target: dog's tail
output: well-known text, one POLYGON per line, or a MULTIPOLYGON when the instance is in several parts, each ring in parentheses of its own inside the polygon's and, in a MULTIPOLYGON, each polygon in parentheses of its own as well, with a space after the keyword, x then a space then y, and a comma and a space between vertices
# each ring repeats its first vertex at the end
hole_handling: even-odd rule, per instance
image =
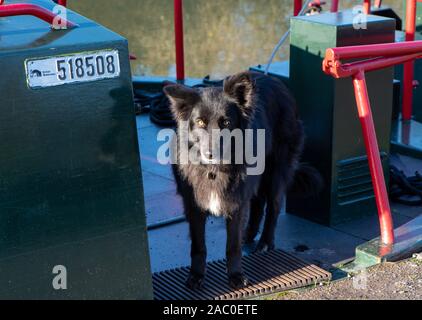
POLYGON ((295 173, 292 183, 289 188, 289 192, 295 196, 302 198, 311 197, 316 197, 322 190, 324 186, 324 182, 321 174, 313 167, 309 165, 304 163, 300 163, 298 168, 295 173))

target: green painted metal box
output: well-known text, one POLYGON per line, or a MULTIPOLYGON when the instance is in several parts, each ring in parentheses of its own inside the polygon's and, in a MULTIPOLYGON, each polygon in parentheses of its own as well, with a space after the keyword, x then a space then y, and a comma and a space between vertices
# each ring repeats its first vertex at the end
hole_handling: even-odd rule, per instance
MULTIPOLYGON (((74 29, 54 31, 44 22, 30 16, 0 18, 0 298, 73 299, 110 298, 131 298, 146 299, 153 298, 140 165, 134 110, 127 40, 115 33, 69 10, 67 18, 80 26, 74 29), (97 78, 80 78, 58 84, 64 65, 69 75, 72 57, 75 64, 74 76, 97 74, 97 78), (50 71, 52 65, 58 69, 50 71), (86 62, 84 69, 79 65, 86 62), (113 65, 107 65, 113 59, 113 65)), ((29 1, 53 10, 53 1, 29 1)))
MULTIPOLYGON (((358 116, 352 81, 351 79, 335 79, 323 73, 322 62, 327 48, 390 42, 394 42, 395 24, 394 19, 367 15, 366 28, 356 28, 356 14, 350 11, 345 11, 340 13, 328 13, 312 16, 291 18, 290 86, 297 101, 300 115, 304 122, 306 134, 306 143, 305 152, 302 160, 313 165, 322 173, 326 186, 319 197, 305 200, 289 194, 287 200, 287 211, 326 225, 334 225, 367 214, 376 214, 376 207, 361 128, 358 116)), ((389 152, 393 95, 393 71, 391 68, 367 74, 367 81, 380 150, 382 155, 385 174, 388 180, 388 156, 389 152)))

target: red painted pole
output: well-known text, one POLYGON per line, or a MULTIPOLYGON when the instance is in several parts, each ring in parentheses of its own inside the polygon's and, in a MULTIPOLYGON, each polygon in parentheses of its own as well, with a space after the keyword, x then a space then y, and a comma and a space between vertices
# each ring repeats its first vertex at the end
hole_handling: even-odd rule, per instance
POLYGON ((338 12, 339 2, 339 0, 332 0, 331 5, 331 10, 329 11, 334 12, 338 12))
POLYGON ((294 16, 300 15, 299 14, 302 8, 303 4, 302 0, 294 0, 294 16))
MULTIPOLYGON (((404 64, 403 87, 403 96, 402 119, 403 121, 407 121, 411 120, 412 115, 413 93, 414 67, 414 61, 411 61, 404 64)), ((416 0, 407 0, 406 7, 406 25, 405 29, 406 33, 406 41, 415 41, 416 15, 416 9, 417 5, 416 0)))
POLYGON ((324 60, 323 71, 331 75, 336 78, 341 78, 348 77, 352 76, 362 70, 366 72, 374 71, 390 67, 396 65, 405 63, 413 60, 422 58, 422 52, 412 54, 400 56, 382 57, 342 64, 339 61, 337 66, 331 68, 332 63, 324 60))
MULTIPOLYGON (((31 15, 43 20, 52 25, 56 16, 54 13, 44 8, 37 5, 26 3, 18 3, 14 4, 5 4, 0 6, 0 17, 14 16, 25 15, 31 15)), ((62 18, 63 23, 65 23, 69 28, 77 25, 69 21, 62 18)))
POLYGON ((352 77, 355 92, 355 96, 365 144, 379 218, 381 234, 381 242, 386 245, 381 248, 381 252, 386 253, 391 250, 391 246, 394 242, 394 230, 382 166, 371 109, 365 78, 365 71, 372 71, 407 62, 411 60, 422 58, 422 41, 412 41, 408 42, 355 46, 336 48, 331 48, 326 50, 325 58, 322 65, 324 72, 336 78, 352 77), (340 62, 342 58, 348 60, 358 58, 365 60, 345 63, 340 62))
POLYGON ((185 79, 184 60, 184 45, 183 32, 184 34, 183 27, 183 0, 174 0, 174 17, 175 37, 176 59, 176 76, 177 80, 183 81, 185 79))
POLYGON ((332 67, 337 69, 338 65, 334 62, 344 59, 368 58, 383 57, 394 57, 406 55, 422 53, 422 39, 417 41, 409 42, 387 43, 367 45, 362 45, 343 47, 334 48, 330 48, 326 50, 325 59, 328 62, 332 62, 332 67))
POLYGON ((361 71, 353 76, 353 81, 359 117, 361 123, 362 129, 369 165, 379 218, 381 234, 381 240, 384 245, 392 245, 394 242, 394 237, 393 224, 386 186, 385 183, 382 165, 374 125, 369 99, 364 72, 361 71))
POLYGON ((363 7, 364 13, 366 14, 370 14, 371 10, 371 0, 364 0, 363 7))

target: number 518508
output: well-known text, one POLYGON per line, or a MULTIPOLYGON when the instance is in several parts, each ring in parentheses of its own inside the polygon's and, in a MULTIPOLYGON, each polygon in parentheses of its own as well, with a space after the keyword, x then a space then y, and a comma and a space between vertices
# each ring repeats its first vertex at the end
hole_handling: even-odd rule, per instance
POLYGON ((115 59, 113 55, 109 55, 105 56, 97 55, 99 56, 90 56, 73 58, 65 59, 58 59, 56 62, 57 71, 57 75, 58 79, 63 81, 68 80, 93 77, 105 75, 106 73, 110 74, 114 74, 116 72, 115 59))

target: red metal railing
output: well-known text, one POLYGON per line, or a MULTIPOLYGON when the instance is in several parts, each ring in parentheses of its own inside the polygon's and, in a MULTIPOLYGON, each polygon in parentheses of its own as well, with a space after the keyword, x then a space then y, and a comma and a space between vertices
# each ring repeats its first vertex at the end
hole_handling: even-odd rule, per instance
MULTIPOLYGON (((371 4, 371 1, 369 0, 363 0, 363 5, 365 15, 370 13, 371 4)), ((332 0, 331 4, 331 8, 330 11, 333 12, 337 12, 339 7, 339 0, 332 0)), ((381 1, 379 0, 377 0, 375 5, 379 7, 381 5, 381 1)))
MULTIPOLYGON (((405 121, 411 120, 412 115, 413 93, 414 69, 414 60, 408 62, 404 64, 403 83, 403 98, 402 119, 405 121)), ((407 0, 406 5, 406 20, 405 33, 406 31, 405 40, 408 41, 415 41, 416 19, 416 14, 417 0, 407 0)))
POLYGON ((394 243, 394 230, 382 166, 370 104, 365 78, 365 72, 377 70, 422 58, 422 41, 415 41, 406 43, 393 43, 369 45, 335 48, 327 49, 325 58, 323 62, 323 68, 324 72, 336 78, 352 77, 353 81, 358 112, 362 128, 376 201, 380 224, 382 244, 391 245, 394 243), (361 61, 356 61, 349 63, 342 63, 341 60, 356 59, 356 58, 365 59, 361 61))
MULTIPOLYGON (((331 7, 330 11, 333 12, 337 12, 339 7, 339 0, 332 0, 331 3, 331 7)), ((371 1, 369 0, 364 0, 364 13, 370 13, 371 3, 371 1)), ((382 0, 375 0, 374 3, 374 7, 376 8, 380 8, 382 4, 382 0)), ((422 2, 422 0, 417 0, 417 2, 422 2)))
POLYGON ((184 44, 183 21, 183 0, 174 0, 174 18, 175 38, 176 60, 176 76, 177 80, 182 81, 185 79, 184 58, 184 44))
POLYGON ((330 11, 333 12, 337 12, 339 7, 339 1, 337 0, 332 0, 331 3, 331 7, 330 11))
POLYGON ((74 23, 56 15, 52 12, 40 6, 32 4, 24 3, 17 4, 4 4, 0 5, 0 17, 14 16, 23 15, 31 15, 43 20, 50 24, 54 27, 54 23, 56 18, 60 18, 62 23, 69 28, 77 26, 74 23))
MULTIPOLYGON (((176 63, 176 76, 177 80, 184 80, 185 76, 184 61, 184 52, 183 29, 183 0, 174 0, 174 17, 175 39, 176 63)), ((303 6, 303 0, 293 0, 293 13, 296 17, 300 12, 303 6)), ((332 0, 331 7, 331 12, 337 12, 338 10, 339 0, 332 0)), ((370 13, 371 1, 369 0, 363 0, 365 13, 370 13)), ((381 0, 375 0, 375 6, 381 6, 381 0)))
POLYGON ((303 1, 301 0, 294 0, 294 8, 293 12, 294 16, 297 16, 300 12, 303 6, 303 1))
POLYGON ((364 0, 363 3, 363 12, 366 14, 370 14, 371 10, 371 0, 364 0))

